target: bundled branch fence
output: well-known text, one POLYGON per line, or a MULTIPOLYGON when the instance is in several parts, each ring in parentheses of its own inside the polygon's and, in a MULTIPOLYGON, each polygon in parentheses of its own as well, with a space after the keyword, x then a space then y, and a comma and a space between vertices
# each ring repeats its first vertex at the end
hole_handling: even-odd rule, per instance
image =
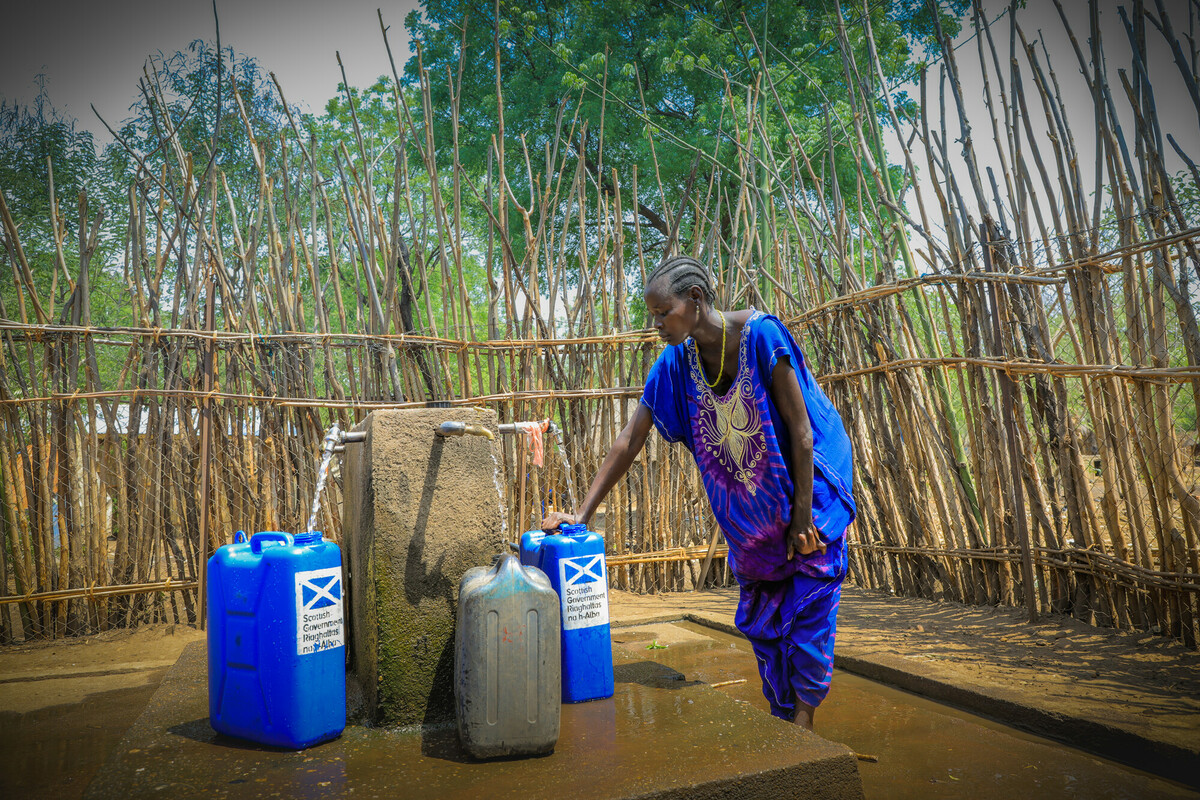
MULTIPOLYGON (((632 412, 659 345, 636 312, 643 279, 667 250, 689 252, 714 267, 722 308, 753 306, 777 314, 794 330, 819 381, 843 415, 855 445, 859 516, 850 533, 852 581, 895 593, 1070 614, 1098 625, 1159 631, 1196 647, 1200 609, 1200 447, 1196 432, 1200 369, 1198 171, 1177 139, 1159 130, 1155 102, 1196 102, 1195 50, 1180 62, 1181 90, 1150 84, 1144 65, 1166 24, 1147 30, 1140 1, 1129 29, 1134 64, 1113 74, 1103 58, 1096 3, 1087 40, 1054 57, 1028 40, 1018 11, 993 21, 975 7, 976 37, 957 51, 947 38, 933 64, 914 78, 921 102, 909 114, 880 86, 867 13, 837 29, 849 92, 828 119, 827 163, 812 163, 798 138, 781 145, 766 135, 760 111, 776 102, 770 69, 727 98, 735 164, 717 164, 700 151, 689 186, 662 189, 666 236, 622 205, 623 189, 655 181, 654 175, 592 174, 583 162, 585 124, 564 118, 556 141, 533 144, 501 126, 485 170, 461 164, 457 141, 434 141, 428 75, 413 97, 395 94, 401 140, 378 152, 340 146, 333 173, 321 174, 313 141, 283 136, 286 170, 272 175, 252 137, 260 191, 248 205, 235 202, 220 171, 179 151, 161 170, 141 169, 130 186, 120 263, 94 263, 102 212, 79 199, 79 261, 58 265, 67 300, 33 280, 12 214, 1 204, 7 264, 20 291, 19 307, 0 309, 0 526, 0 639, 71 634, 152 620, 196 621, 198 563, 236 530, 299 530, 308 520, 322 434, 335 421, 347 428, 375 408, 486 405, 505 422, 553 418, 563 434, 547 443, 545 467, 533 467, 523 440, 506 436, 500 446, 510 539, 554 508, 570 508, 632 412), (113 328, 91 318, 90 284, 99 270, 121 275, 134 324, 113 328), (987 115, 968 117, 958 69, 970 59, 983 74, 987 115), (835 156, 850 150, 858 166, 852 183, 838 177, 835 156), (508 176, 516 169, 536 188, 520 198, 508 176), (1086 136, 1096 163, 1082 163, 1076 137, 1086 136)), ((606 533, 613 583, 637 591, 681 590, 730 581, 722 544, 689 453, 656 437, 609 497, 597 524, 606 533)), ((336 473, 318 526, 336 540, 342 529, 336 473)))

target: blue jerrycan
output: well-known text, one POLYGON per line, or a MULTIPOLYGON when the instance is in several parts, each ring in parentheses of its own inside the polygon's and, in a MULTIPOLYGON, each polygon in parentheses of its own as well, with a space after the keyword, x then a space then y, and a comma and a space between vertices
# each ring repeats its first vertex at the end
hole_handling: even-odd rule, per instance
POLYGON ((521 536, 518 549, 521 564, 540 568, 541 550, 541 545, 546 533, 542 530, 533 530, 526 532, 521 536))
POLYGON ((560 732, 560 625, 558 600, 546 576, 536 568, 524 568, 513 554, 502 554, 492 568, 478 567, 468 570, 460 582, 455 641, 455 704, 459 736, 465 750, 476 758, 552 753, 560 732))
POLYGON ((580 524, 561 526, 560 533, 546 535, 540 530, 527 532, 522 535, 519 548, 523 562, 536 566, 546 574, 559 597, 562 623, 562 702, 573 703, 610 697, 614 692, 614 683, 606 572, 603 537, 580 524))
POLYGON ((301 749, 339 736, 345 727, 345 624, 343 616, 343 573, 339 547, 316 532, 295 535, 279 532, 259 532, 247 542, 240 530, 233 544, 221 546, 209 560, 207 572, 207 628, 210 725, 219 733, 278 747, 301 749))

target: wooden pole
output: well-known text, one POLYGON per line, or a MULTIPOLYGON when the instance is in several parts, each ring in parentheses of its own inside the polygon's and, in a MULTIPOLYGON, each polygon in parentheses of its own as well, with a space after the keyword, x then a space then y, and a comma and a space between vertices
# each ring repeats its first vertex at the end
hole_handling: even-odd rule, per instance
MULTIPOLYGON (((211 448, 212 434, 211 415, 211 399, 207 394, 213 390, 215 367, 215 339, 211 339, 203 348, 203 384, 206 395, 200 402, 200 472, 199 545, 198 554, 199 562, 197 572, 199 576, 197 621, 201 630, 205 630, 207 613, 206 599, 207 562, 210 546, 211 448)), ((214 281, 210 270, 206 286, 205 331, 215 331, 215 312, 214 281)))
MULTIPOLYGON (((1015 526, 1021 554, 1021 569, 1024 598, 1027 606, 1029 623, 1035 623, 1038 618, 1037 602, 1038 598, 1035 588, 1023 487, 1023 473, 1021 467, 1021 450, 1018 440, 1016 417, 1017 412, 1012 379, 1006 372, 998 371, 997 377, 1000 384, 1002 408, 1009 458, 1009 496, 1015 519, 1015 526)), ((992 321, 993 344, 997 356, 1002 355, 1003 341, 1000 320, 1000 308, 995 284, 989 284, 988 291, 992 321)), ((986 225, 981 230, 984 258, 990 272, 992 259, 992 238, 986 225)))

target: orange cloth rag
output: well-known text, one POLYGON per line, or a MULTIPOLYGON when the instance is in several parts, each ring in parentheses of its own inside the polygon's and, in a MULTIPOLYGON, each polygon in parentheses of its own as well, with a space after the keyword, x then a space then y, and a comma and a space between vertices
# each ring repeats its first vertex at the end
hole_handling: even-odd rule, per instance
POLYGON ((544 466, 544 442, 543 435, 550 427, 550 419, 540 421, 524 422, 518 422, 514 425, 528 437, 528 444, 533 464, 539 467, 544 466))

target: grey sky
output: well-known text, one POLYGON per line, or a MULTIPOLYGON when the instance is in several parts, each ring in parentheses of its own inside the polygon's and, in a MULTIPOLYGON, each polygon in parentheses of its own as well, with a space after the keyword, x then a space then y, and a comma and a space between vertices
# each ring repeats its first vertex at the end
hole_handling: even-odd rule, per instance
MULTIPOLYGON (((1028 0, 1028 7, 1017 12, 1017 19, 1044 70, 1053 69, 1067 112, 1067 120, 1078 154, 1085 195, 1109 184, 1108 172, 1102 173, 1096 186, 1097 127, 1088 87, 1059 14, 1050 0, 1028 0)), ((1171 134, 1189 156, 1200 161, 1200 128, 1195 107, 1163 36, 1147 23, 1148 70, 1152 81, 1169 173, 1186 168, 1164 137, 1171 134)), ((1001 166, 986 102, 977 38, 971 38, 974 28, 968 23, 957 41, 956 60, 963 89, 963 99, 981 179, 987 185, 986 170, 991 167, 1002 181, 1001 166)), ((1134 4, 1129 0, 1103 0, 1099 3, 1101 36, 1114 103, 1131 153, 1137 128, 1117 70, 1123 70, 1133 82, 1132 48, 1117 9, 1122 5, 1128 12, 1134 4)), ((1050 173, 1055 173, 1046 117, 1019 40, 1016 44, 1029 115, 1029 122, 1044 157, 1050 161, 1050 173)), ((1009 0, 983 0, 987 19, 995 21, 991 28, 1006 92, 1010 90, 1008 68, 1010 24, 1005 14, 1009 0)), ((946 89, 946 135, 951 164, 960 181, 966 180, 958 118, 948 85, 946 89)), ((1089 58, 1088 0, 1061 0, 1085 59, 1089 58)), ((1188 35, 1187 0, 1163 0, 1178 35, 1188 35)), ((931 125, 935 126, 940 112, 939 65, 929 71, 928 101, 931 125)), ((928 204, 934 201, 925 163, 917 163, 917 184, 928 204)), ((997 104, 999 86, 986 44, 983 55, 988 62, 990 89, 997 104)), ((1049 213, 1049 194, 1040 185, 1035 200, 1049 213)), ((1007 149, 1007 136, 1001 111, 997 108, 999 136, 1007 149)), ((901 151, 893 136, 889 149, 894 163, 901 162, 901 151)), ((978 219, 974 198, 966 186, 963 201, 978 219)), ((932 221, 935 237, 941 236, 936 217, 932 221)), ((912 97, 919 99, 918 87, 909 86, 912 97)), ((1145 6, 1153 10, 1155 0, 1146 0, 1145 6)), ((1030 157, 1028 143, 1023 145, 1026 158, 1030 157)))
MULTIPOLYGON (((199 39, 214 39, 212 0, 121 0, 112 3, 93 0, 51 0, 41 3, 24 0, 5 9, 5 25, 0 26, 0 97, 28 104, 37 94, 36 75, 45 75, 49 97, 56 108, 78 119, 82 127, 95 131, 102 129, 88 105, 92 104, 111 123, 127 117, 147 55, 160 51, 168 55, 199 39)), ((256 58, 264 69, 276 72, 290 101, 317 110, 335 93, 340 76, 335 53, 340 50, 350 84, 363 87, 390 70, 375 9, 381 8, 399 67, 408 57, 404 18, 419 4, 414 0, 236 0, 217 0, 223 44, 256 58)))

